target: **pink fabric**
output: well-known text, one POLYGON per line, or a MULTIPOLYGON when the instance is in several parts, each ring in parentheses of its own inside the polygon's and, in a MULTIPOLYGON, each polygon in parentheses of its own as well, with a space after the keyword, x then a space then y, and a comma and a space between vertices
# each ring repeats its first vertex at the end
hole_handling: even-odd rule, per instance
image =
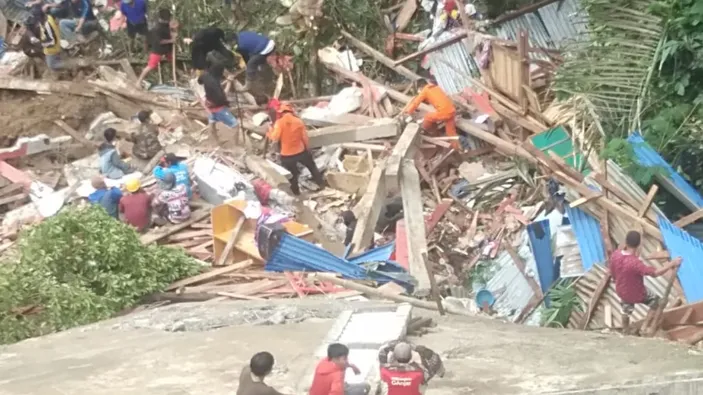
POLYGON ((110 19, 109 24, 109 28, 111 32, 116 32, 122 30, 126 28, 126 18, 122 13, 118 12, 110 19))

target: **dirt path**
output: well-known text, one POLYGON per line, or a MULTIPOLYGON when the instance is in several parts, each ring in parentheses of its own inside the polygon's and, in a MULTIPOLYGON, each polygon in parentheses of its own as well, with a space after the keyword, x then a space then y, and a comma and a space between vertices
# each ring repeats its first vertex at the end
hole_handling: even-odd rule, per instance
MULTIPOLYGON (((255 351, 271 350, 277 359, 275 372, 269 381, 285 393, 296 384, 333 321, 330 317, 347 306, 306 300, 293 303, 268 302, 266 306, 225 302, 185 305, 136 314, 88 327, 27 341, 0 349, 0 394, 110 394, 232 394, 236 388, 237 374, 255 351), (281 325, 270 325, 275 322, 300 322, 281 325), (254 326, 253 321, 266 324, 254 326)), ((498 394, 536 394, 647 379, 662 379, 675 374, 697 374, 703 360, 697 352, 662 341, 637 339, 595 333, 523 327, 485 319, 453 318, 439 320, 439 325, 429 334, 414 340, 436 350, 443 356, 448 373, 445 377, 432 382, 428 393, 432 395, 498 394)), ((414 314, 427 315, 425 311, 416 310, 414 314)))

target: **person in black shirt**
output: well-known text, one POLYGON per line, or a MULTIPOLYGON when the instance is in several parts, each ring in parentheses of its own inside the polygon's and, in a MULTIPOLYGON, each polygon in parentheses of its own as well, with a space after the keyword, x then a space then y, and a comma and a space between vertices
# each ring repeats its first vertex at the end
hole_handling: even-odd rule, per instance
POLYGON ((198 83, 204 86, 205 95, 204 106, 209 115, 209 123, 212 131, 215 136, 216 123, 221 122, 230 128, 234 128, 238 125, 238 121, 231 112, 229 108, 229 103, 221 83, 224 70, 224 65, 217 63, 211 64, 206 72, 198 78, 198 83))
POLYGON ((196 74, 199 76, 207 69, 210 63, 208 54, 218 57, 218 62, 223 64, 226 68, 230 68, 234 66, 234 54, 225 45, 225 32, 219 28, 212 26, 197 31, 193 36, 192 40, 191 55, 192 67, 196 70, 196 74))
POLYGON ((158 23, 153 29, 149 31, 148 37, 150 50, 147 66, 143 70, 136 84, 139 88, 143 79, 152 71, 158 68, 160 62, 165 58, 169 61, 172 61, 172 48, 173 44, 177 39, 177 32, 178 24, 175 20, 171 21, 171 12, 164 8, 159 10, 158 15, 158 23))

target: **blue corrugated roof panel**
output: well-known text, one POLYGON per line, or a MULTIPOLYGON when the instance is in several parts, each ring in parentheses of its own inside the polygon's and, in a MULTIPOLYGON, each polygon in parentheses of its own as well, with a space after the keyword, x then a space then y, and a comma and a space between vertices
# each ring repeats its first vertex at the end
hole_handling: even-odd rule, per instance
POLYGON ((602 264, 606 260, 604 243, 600 225, 597 219, 579 208, 572 208, 566 205, 568 216, 579 247, 579 252, 581 256, 582 264, 585 271, 590 270, 594 264, 602 264))
POLYGON ((678 276, 686 298, 688 303, 694 303, 703 300, 703 266, 700 262, 700 259, 703 254, 703 243, 685 231, 675 226, 665 218, 658 216, 658 222, 666 247, 671 257, 682 257, 683 261, 678 270, 678 276))
POLYGON ((541 289, 546 293, 556 279, 550 232, 549 219, 531 223, 527 228, 530 243, 535 260, 541 289))
POLYGON ((679 191, 685 195, 689 200, 699 208, 703 208, 703 198, 694 187, 687 182, 684 178, 649 145, 639 133, 635 132, 628 137, 628 141, 632 146, 635 155, 639 164, 645 167, 660 167, 666 170, 669 179, 679 191))
POLYGON ((398 282, 405 286, 412 285, 412 278, 396 263, 388 260, 392 251, 393 244, 386 245, 366 252, 351 260, 345 260, 311 243, 288 234, 282 234, 280 242, 270 256, 265 265, 265 270, 280 272, 286 271, 307 272, 311 271, 337 273, 348 279, 371 279, 382 283, 390 281, 398 282), (380 263, 380 265, 373 265, 369 263, 380 263))

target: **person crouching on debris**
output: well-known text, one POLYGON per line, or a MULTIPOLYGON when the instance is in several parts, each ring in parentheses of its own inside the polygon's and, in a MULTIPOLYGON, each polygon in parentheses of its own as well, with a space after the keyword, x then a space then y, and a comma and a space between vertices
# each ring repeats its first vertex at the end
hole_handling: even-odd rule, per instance
POLYGON ((62 37, 70 43, 77 41, 85 41, 85 36, 101 28, 99 23, 94 13, 92 4, 90 0, 71 0, 69 5, 72 18, 63 19, 58 23, 61 31, 62 37))
MULTIPOLYGON (((419 93, 407 106, 403 111, 404 114, 411 114, 415 112, 421 103, 426 102, 432 106, 436 111, 427 113, 423 118, 422 127, 426 133, 434 133, 439 123, 444 122, 447 136, 452 137, 457 137, 456 124, 455 118, 456 114, 456 110, 452 101, 440 87, 436 83, 432 78, 418 81, 418 87, 422 88, 419 93)), ((458 150, 460 147, 458 139, 451 142, 453 148, 458 150)))
POLYGON ((122 221, 136 228, 138 232, 145 232, 150 227, 151 221, 151 210, 152 196, 142 189, 139 179, 135 178, 130 178, 125 183, 125 189, 130 193, 121 198, 119 204, 119 212, 122 216, 122 221))
POLYGON ((418 395, 423 394, 430 379, 437 375, 443 376, 444 368, 441 359, 434 351, 422 346, 415 346, 409 343, 400 341, 394 341, 384 345, 379 351, 379 356, 381 388, 381 395, 418 395), (420 356, 421 364, 412 360, 414 351, 420 356))
POLYGON ((147 0, 122 0, 120 6, 120 10, 126 19, 127 23, 128 49, 130 53, 135 47, 135 40, 137 35, 142 35, 144 51, 148 52, 148 26, 147 19, 148 11, 147 0))
POLYGON ((271 373, 274 365, 274 358, 272 354, 268 352, 259 352, 252 357, 248 366, 243 368, 239 378, 239 383, 236 395, 284 395, 273 388, 264 383, 264 378, 271 373))
POLYGON ((91 184, 95 191, 88 196, 88 200, 90 203, 99 205, 105 209, 109 215, 117 219, 118 219, 118 206, 122 197, 122 193, 119 188, 114 187, 110 188, 106 186, 104 178, 101 176, 96 176, 91 179, 91 184))
POLYGON ((158 182, 160 190, 151 203, 158 217, 156 224, 163 225, 167 221, 175 224, 185 222, 190 218, 191 212, 189 205, 189 200, 185 186, 182 184, 177 184, 175 175, 172 173, 166 173, 162 180, 158 182))
POLYGON ((62 50, 60 42, 61 38, 60 31, 58 24, 54 16, 47 14, 48 8, 48 4, 42 7, 35 5, 32 9, 32 15, 39 26, 39 37, 34 39, 30 38, 30 42, 34 44, 39 43, 43 49, 45 61, 50 71, 55 72, 61 70, 61 56, 62 50))
POLYGON ((186 163, 183 163, 184 158, 176 155, 172 153, 168 153, 161 158, 159 165, 155 167, 152 173, 157 180, 164 180, 166 175, 170 173, 174 175, 176 180, 176 185, 182 185, 185 187, 189 200, 192 196, 190 175, 188 167, 186 163))
POLYGON ((609 268, 615 283, 616 293, 621 299, 623 313, 623 331, 629 334, 629 321, 636 304, 645 304, 650 308, 641 328, 648 328, 660 303, 659 297, 648 290, 644 284, 644 276, 658 277, 672 270, 676 270, 683 260, 678 256, 660 269, 645 265, 638 255, 641 239, 640 233, 636 231, 629 231, 626 236, 624 248, 614 251, 609 260, 609 268))
POLYGON ((102 175, 110 179, 120 179, 126 175, 131 173, 135 170, 128 164, 121 159, 120 154, 114 144, 116 139, 117 133, 114 128, 109 128, 104 131, 105 141, 98 147, 99 163, 99 170, 102 175))
POLYGON ((325 182, 321 174, 314 161, 312 154, 308 149, 309 140, 306 128, 304 122, 296 116, 292 107, 286 103, 281 103, 278 111, 280 115, 267 135, 268 138, 275 143, 280 143, 280 149, 281 165, 289 171, 292 175, 290 181, 292 193, 297 196, 301 195, 298 180, 300 173, 298 167, 299 163, 306 167, 310 172, 316 184, 321 188, 325 188, 325 182))
POLYGON ((197 78, 198 83, 204 86, 205 98, 203 105, 208 113, 208 118, 211 132, 217 139, 216 127, 218 121, 230 128, 234 128, 238 126, 238 121, 231 112, 229 108, 229 103, 221 83, 224 70, 224 65, 220 64, 212 64, 206 73, 197 78))
POLYGON ((178 36, 177 32, 178 26, 178 22, 171 19, 171 12, 167 9, 163 8, 158 11, 158 23, 153 29, 148 32, 148 38, 150 50, 147 65, 142 71, 136 83, 136 87, 141 87, 142 82, 150 72, 157 69, 164 58, 169 61, 172 61, 172 47, 178 36))
POLYGON ((191 67, 196 71, 196 76, 200 76, 207 70, 209 65, 208 58, 209 53, 214 52, 218 54, 221 59, 225 62, 225 68, 229 68, 234 66, 234 53, 226 47, 224 43, 225 39, 225 33, 222 29, 212 26, 197 31, 190 40, 191 45, 191 67))
POLYGON ((274 52, 275 46, 275 42, 266 36, 250 31, 242 31, 238 34, 234 34, 232 38, 236 45, 236 52, 240 54, 246 64, 246 76, 245 85, 239 91, 248 91, 251 87, 254 80, 261 67, 266 64, 268 56, 274 52))
POLYGON ((134 137, 134 143, 132 153, 134 157, 144 160, 151 160, 163 148, 158 139, 159 136, 158 127, 151 123, 150 117, 152 112, 149 110, 142 110, 137 114, 137 118, 140 124, 139 130, 134 137))
POLYGON ((370 387, 367 383, 351 384, 345 384, 345 373, 347 369, 352 369, 355 375, 359 375, 361 373, 359 369, 348 361, 349 351, 348 347, 342 344, 334 343, 328 346, 327 353, 327 357, 319 362, 316 367, 312 384, 309 391, 309 395, 364 395, 369 392, 370 387))

